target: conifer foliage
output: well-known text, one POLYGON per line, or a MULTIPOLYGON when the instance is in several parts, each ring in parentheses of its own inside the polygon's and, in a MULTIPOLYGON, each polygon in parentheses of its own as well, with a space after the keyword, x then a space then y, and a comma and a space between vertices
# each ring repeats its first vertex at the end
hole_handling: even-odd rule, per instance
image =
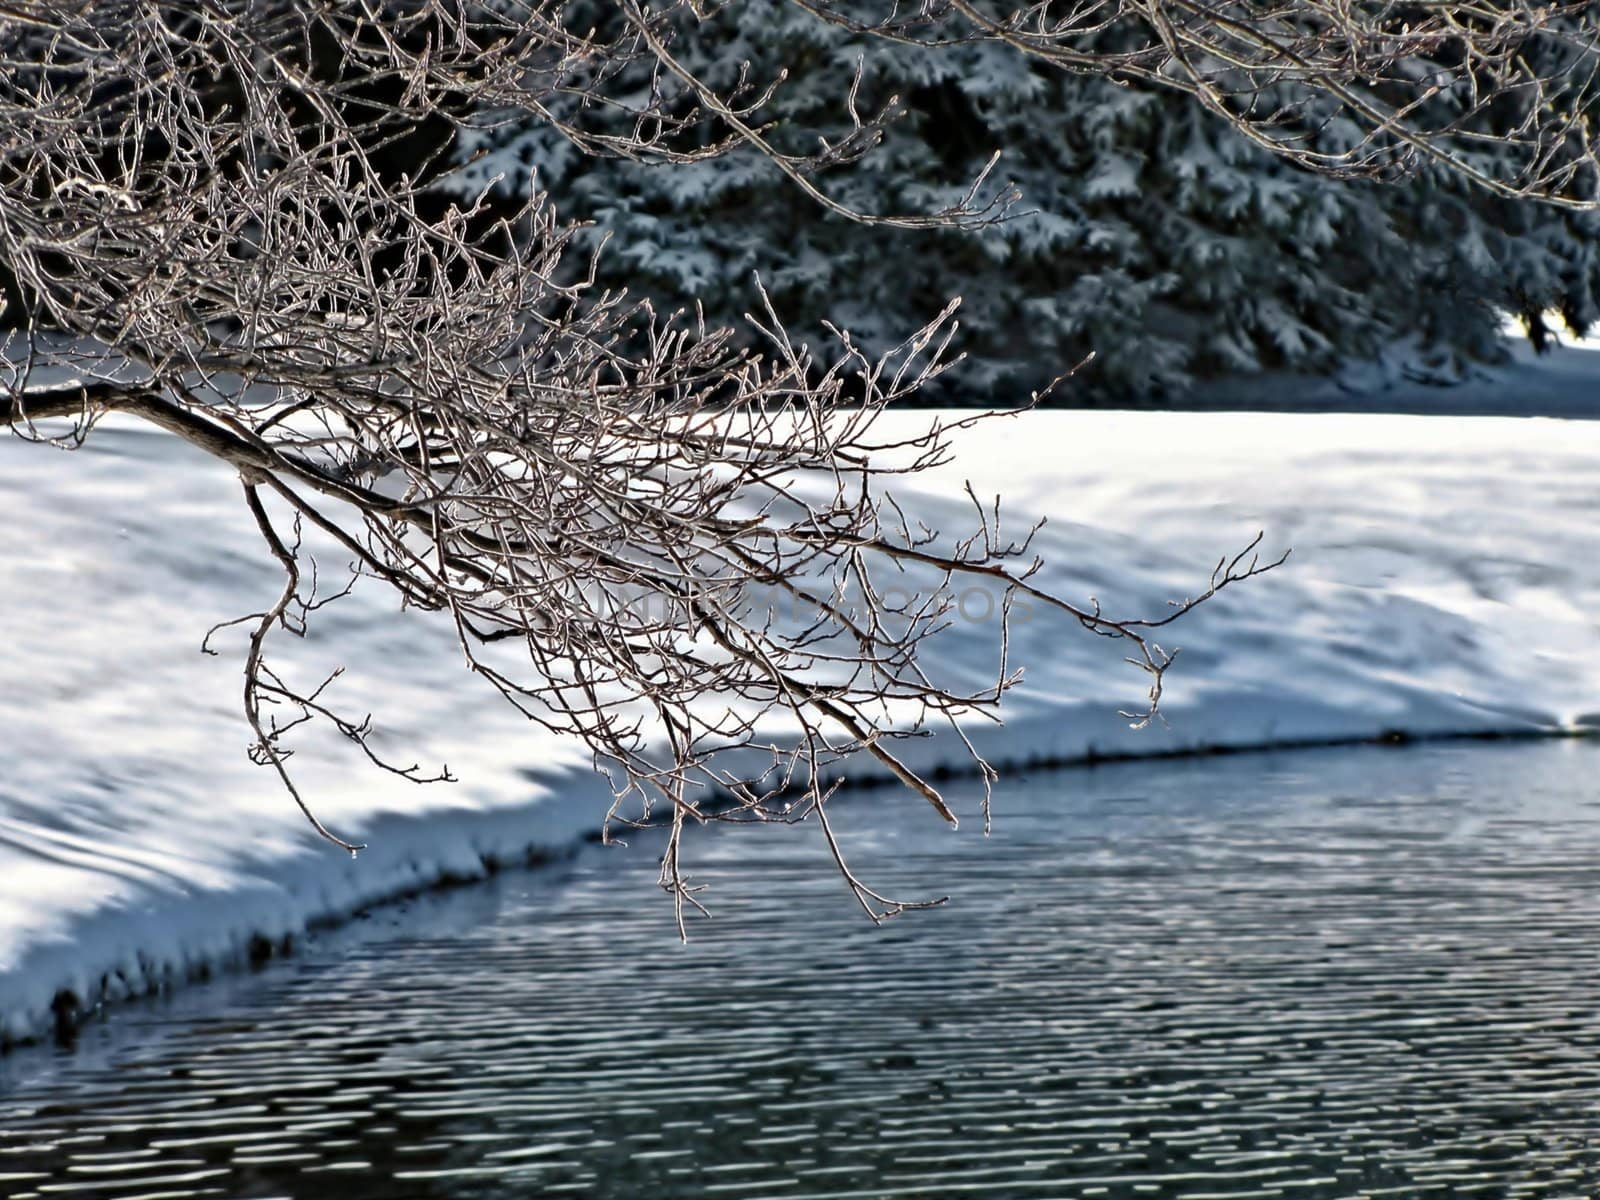
MULTIPOLYGON (((996 149, 1004 152, 994 176, 1015 182, 1022 197, 1008 220, 975 228, 908 229, 860 223, 821 209, 751 147, 669 170, 648 159, 584 156, 552 122, 514 117, 485 121, 460 138, 451 190, 521 192, 532 172, 572 216, 610 238, 601 278, 671 306, 700 303, 716 322, 740 326, 758 274, 782 314, 803 330, 835 322, 875 351, 894 344, 960 294, 964 360, 932 395, 945 403, 981 403, 1039 386, 1093 352, 1094 358, 1055 398, 1069 402, 1160 400, 1202 378, 1283 368, 1327 373, 1357 362, 1449 380, 1469 361, 1496 358, 1506 315, 1527 319, 1538 339, 1551 309, 1579 333, 1595 318, 1600 272, 1595 214, 1494 193, 1426 155, 1384 172, 1321 171, 1240 134, 1239 127, 1182 92, 1102 73, 1071 72, 992 40, 930 46, 890 42, 829 22, 790 0, 738 0, 676 26, 675 56, 714 88, 785 75, 766 112, 775 139, 804 150, 838 123, 839 98, 854 89, 863 110, 897 97, 903 113, 885 129, 882 148, 826 178, 832 195, 856 212, 931 211, 954 203, 996 149)), ((1333 159, 1361 148, 1367 132, 1351 113, 1278 83, 1252 102, 1293 112, 1293 146, 1333 159)), ((1492 178, 1512 177, 1519 146, 1503 137, 1464 141, 1463 157, 1492 178)), ((1478 135, 1504 133, 1516 114, 1459 103, 1452 114, 1478 135)), ((1086 41, 1107 57, 1138 43, 1116 25, 1086 41)), ((1593 44, 1592 18, 1567 13, 1562 29, 1575 42, 1593 44)), ((593 2, 568 11, 572 24, 605 23, 610 6, 593 2)), ((1558 38, 1542 67, 1569 71, 1573 42, 1558 38)), ((1410 70, 1420 80, 1442 69, 1419 54, 1410 70)))

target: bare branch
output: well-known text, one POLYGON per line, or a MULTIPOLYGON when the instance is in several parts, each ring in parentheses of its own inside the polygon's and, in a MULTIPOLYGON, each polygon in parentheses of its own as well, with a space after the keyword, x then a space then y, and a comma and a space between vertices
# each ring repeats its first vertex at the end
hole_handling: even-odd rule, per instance
MULTIPOLYGON (((1157 616, 1113 615, 1041 589, 1030 539, 1002 532, 999 504, 974 501, 975 529, 947 538, 912 521, 890 488, 945 462, 965 418, 912 435, 883 432, 878 419, 948 367, 955 303, 884 356, 868 356, 840 329, 824 352, 794 341, 767 303, 754 320, 761 352, 738 350, 730 331, 599 289, 545 193, 535 187, 510 211, 479 198, 452 205, 428 189, 442 148, 415 140, 425 122, 462 126, 510 107, 547 116, 584 151, 683 163, 746 145, 829 209, 866 222, 963 226, 996 218, 1005 201, 981 176, 955 205, 929 214, 847 212, 819 179, 870 150, 894 106, 866 104, 860 80, 841 104, 845 128, 802 154, 763 122, 776 81, 716 89, 684 68, 672 48, 702 17, 683 4, 659 10, 623 0, 595 30, 571 28, 569 8, 551 4, 350 3, 15 0, 0 13, 0 258, 15 275, 32 314, 0 362, 0 425, 74 444, 108 411, 140 418, 200 448, 241 475, 244 505, 283 578, 275 600, 248 619, 242 702, 256 760, 271 770, 324 838, 358 850, 316 821, 290 770, 294 735, 312 721, 331 725, 379 767, 414 783, 450 777, 377 752, 370 717, 341 715, 327 692, 337 670, 300 685, 273 668, 273 638, 298 635, 346 589, 321 587, 300 531, 331 539, 353 571, 452 621, 466 666, 534 723, 584 742, 616 784, 610 829, 666 815, 672 826, 661 875, 680 916, 701 908, 679 853, 690 822, 816 820, 852 893, 875 920, 921 905, 875 893, 851 872, 825 813, 840 774, 853 762, 894 777, 953 825, 955 812, 895 746, 936 726, 951 728, 985 782, 994 778, 962 727, 993 719, 1016 681, 1004 620, 995 627, 993 681, 974 689, 946 681, 922 652, 950 621, 952 579, 991 585, 1002 615, 1018 595, 1038 599, 1092 633, 1121 640, 1150 680, 1148 720, 1173 657, 1151 635, 1230 585, 1277 566, 1246 551, 1221 563, 1203 592, 1157 616)), ((1234 31, 1232 11, 1161 5, 1161 37, 1142 50, 1082 61, 1065 47, 1114 19, 1156 20, 1149 4, 986 12, 959 0, 861 21, 882 38, 994 37, 1069 67, 1156 76, 1210 52, 1297 79, 1372 60, 1363 37, 1415 42, 1380 22, 1358 38, 1326 12, 1273 11, 1257 44, 1234 31), (1328 29, 1311 45, 1296 30, 1328 29)), ((1459 5, 1451 30, 1488 20, 1459 5)))

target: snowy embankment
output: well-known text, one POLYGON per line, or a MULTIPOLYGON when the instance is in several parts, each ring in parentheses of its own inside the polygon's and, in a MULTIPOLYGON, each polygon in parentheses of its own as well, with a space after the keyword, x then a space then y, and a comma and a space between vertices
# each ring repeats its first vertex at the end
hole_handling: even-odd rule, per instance
POLYGON ((1545 353, 1536 352, 1515 321, 1505 322, 1506 360, 1497 364, 1471 364, 1462 369, 1424 367, 1413 348, 1400 343, 1378 362, 1352 364, 1331 375, 1267 372, 1200 383, 1188 394, 1175 402, 1179 407, 1203 411, 1360 412, 1429 415, 1540 416, 1600 419, 1600 337, 1561 340, 1553 335, 1545 353))
MULTIPOLYGON (((565 847, 598 827, 609 793, 577 748, 531 729, 462 668, 448 628, 396 605, 371 583, 327 610, 301 664, 349 667, 336 687, 347 711, 375 711, 389 747, 423 763, 448 763, 462 782, 421 788, 371 770, 347 744, 313 743, 293 763, 321 818, 371 847, 354 860, 315 840, 269 774, 245 760, 237 636, 212 658, 197 649, 208 626, 258 609, 278 588, 228 472, 164 436, 108 426, 72 455, 0 436, 0 1040, 47 1031, 59 995, 89 1005, 189 977, 399 892, 565 847)), ((959 438, 960 458, 915 505, 948 528, 971 518, 951 497, 970 476, 981 496, 1004 491, 1011 515, 1052 514, 1036 546, 1050 563, 1045 583, 1073 599, 1097 596, 1110 614, 1153 613, 1202 584, 1217 556, 1266 531, 1265 549, 1295 548, 1287 567, 1227 592, 1171 629, 1165 644, 1183 647, 1163 704, 1168 723, 1134 731, 1116 711, 1139 703, 1143 677, 1121 663, 1121 648, 1035 609, 1014 631, 1013 663, 1027 668, 1004 729, 978 730, 980 747, 998 764, 1329 739, 1568 728, 1600 708, 1600 503, 1593 483, 1600 424, 1491 418, 1046 412, 991 423, 959 438)), ((990 596, 972 590, 937 651, 941 667, 985 681, 996 629, 990 596)), ((924 766, 961 762, 960 746, 944 738, 911 743, 907 756, 924 766)))

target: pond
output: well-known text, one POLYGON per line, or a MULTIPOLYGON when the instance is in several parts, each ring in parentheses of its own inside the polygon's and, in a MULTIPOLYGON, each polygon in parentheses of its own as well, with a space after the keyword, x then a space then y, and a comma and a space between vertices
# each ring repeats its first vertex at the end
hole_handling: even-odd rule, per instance
POLYGON ((26 1049, 0 1062, 0 1196, 356 1198, 502 1197, 1580 1197, 1600 1193, 1600 873, 1600 745, 1513 743, 1306 752, 1106 766, 1004 782, 992 837, 944 831, 929 813, 887 793, 848 794, 834 809, 865 878, 899 895, 950 893, 951 904, 873 928, 853 906, 811 829, 715 829, 688 847, 714 913, 680 946, 655 880, 654 833, 625 849, 590 847, 569 862, 381 911, 259 971, 124 1009, 84 1030, 73 1050, 26 1049))

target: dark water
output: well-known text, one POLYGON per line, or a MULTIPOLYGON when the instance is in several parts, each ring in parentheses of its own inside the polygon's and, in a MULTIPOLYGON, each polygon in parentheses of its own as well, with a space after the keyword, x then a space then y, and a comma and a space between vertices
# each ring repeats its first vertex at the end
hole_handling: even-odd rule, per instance
POLYGON ((439 1197, 1585 1197, 1600 1193, 1600 812, 1592 787, 1600 746, 1564 744, 1350 751, 1124 766, 1043 776, 1002 787, 994 837, 944 833, 924 810, 888 795, 856 796, 836 809, 867 877, 898 892, 950 891, 951 906, 871 928, 830 875, 813 831, 722 830, 692 848, 717 914, 680 947, 654 880, 651 840, 374 916, 265 971, 122 1012, 84 1032, 75 1052, 27 1050, 0 1063, 0 1196, 434 1198, 439 1197))

